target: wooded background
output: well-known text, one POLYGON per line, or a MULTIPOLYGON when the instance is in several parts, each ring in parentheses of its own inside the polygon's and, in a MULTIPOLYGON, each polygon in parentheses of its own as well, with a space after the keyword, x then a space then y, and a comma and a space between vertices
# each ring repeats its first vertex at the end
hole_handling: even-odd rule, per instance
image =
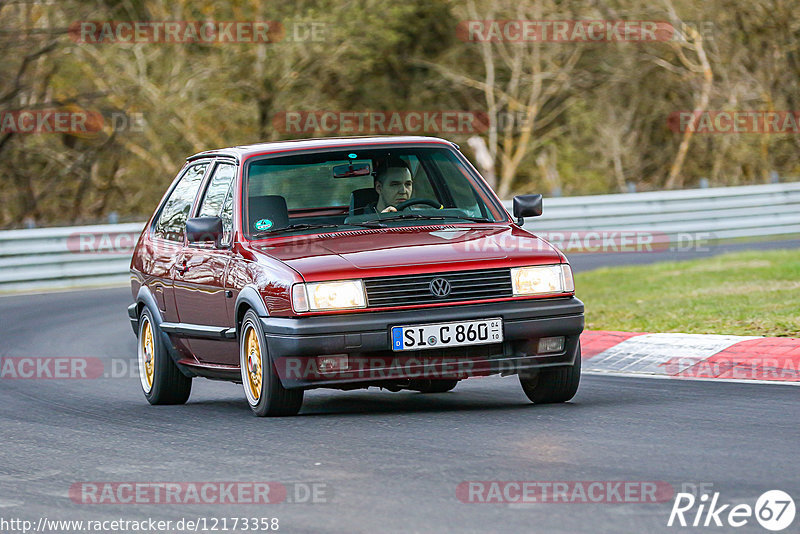
POLYGON ((150 214, 187 155, 212 148, 297 137, 275 127, 275 117, 284 112, 330 110, 365 111, 468 110, 485 112, 496 127, 475 135, 428 132, 457 141, 471 160, 479 160, 501 197, 530 192, 567 195, 697 187, 703 178, 712 186, 792 180, 800 168, 800 136, 789 134, 693 134, 673 131, 668 125, 669 114, 685 110, 800 110, 800 19, 796 0, 750 0, 562 1, 332 0, 191 2, 184 0, 9 0, 0 2, 0 112, 45 109, 89 110, 103 115, 103 129, 90 135, 0 132, 0 227, 42 226, 118 220, 141 220, 150 214), (679 32, 665 42, 470 42, 458 37, 457 27, 466 20, 635 20, 668 22, 679 32), (79 21, 281 21, 286 38, 276 43, 83 43, 68 31, 79 21), (313 24, 316 34, 302 35, 313 24))

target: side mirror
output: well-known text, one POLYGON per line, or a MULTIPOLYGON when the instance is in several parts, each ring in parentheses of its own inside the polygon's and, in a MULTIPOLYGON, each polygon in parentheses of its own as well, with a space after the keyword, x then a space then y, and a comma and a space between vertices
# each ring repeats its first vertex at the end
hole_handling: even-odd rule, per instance
POLYGON ((210 242, 219 243, 223 233, 223 227, 221 218, 217 216, 211 216, 209 217, 199 217, 187 219, 186 228, 187 239, 189 243, 210 242))
POLYGON ((518 195, 513 198, 513 214, 518 220, 519 227, 524 224, 524 217, 531 217, 540 216, 542 213, 542 200, 543 198, 541 194, 531 194, 527 195, 518 195))

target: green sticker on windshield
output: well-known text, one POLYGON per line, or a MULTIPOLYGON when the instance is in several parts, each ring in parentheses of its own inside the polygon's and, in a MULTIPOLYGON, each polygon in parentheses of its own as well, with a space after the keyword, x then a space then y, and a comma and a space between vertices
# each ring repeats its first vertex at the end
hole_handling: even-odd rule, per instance
POLYGON ((272 221, 268 219, 261 219, 257 221, 256 221, 254 225, 254 226, 256 230, 266 230, 270 229, 273 225, 272 221))

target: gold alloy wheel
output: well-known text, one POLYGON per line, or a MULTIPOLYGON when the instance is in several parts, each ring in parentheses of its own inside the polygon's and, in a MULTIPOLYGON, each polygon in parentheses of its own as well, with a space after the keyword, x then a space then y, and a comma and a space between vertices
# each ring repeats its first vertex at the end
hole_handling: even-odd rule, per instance
POLYGON ((154 376, 154 350, 152 331, 151 325, 149 320, 145 320, 143 325, 141 339, 142 359, 143 361, 139 364, 143 366, 144 372, 144 377, 146 381, 148 389, 152 388, 154 376))
POLYGON ((263 371, 261 363, 261 353, 257 334, 254 328, 250 327, 246 339, 245 349, 247 370, 247 384, 253 399, 257 403, 260 397, 263 375, 263 371))

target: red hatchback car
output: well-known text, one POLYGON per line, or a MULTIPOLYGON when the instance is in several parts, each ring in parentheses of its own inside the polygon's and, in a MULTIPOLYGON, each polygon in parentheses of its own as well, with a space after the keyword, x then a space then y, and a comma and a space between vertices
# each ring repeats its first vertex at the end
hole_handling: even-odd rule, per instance
POLYGON ((140 382, 150 404, 186 403, 194 376, 242 383, 248 403, 256 416, 297 414, 306 389, 323 387, 349 390, 376 386, 395 391, 445 392, 454 388, 460 379, 493 374, 518 375, 525 394, 535 403, 565 402, 575 395, 581 377, 579 335, 584 327, 583 303, 575 297, 572 271, 562 252, 521 228, 523 217, 541 215, 541 195, 515 196, 514 219, 454 143, 428 137, 359 137, 277 142, 202 152, 189 158, 141 234, 131 262, 133 304, 127 309, 138 340, 140 382))

